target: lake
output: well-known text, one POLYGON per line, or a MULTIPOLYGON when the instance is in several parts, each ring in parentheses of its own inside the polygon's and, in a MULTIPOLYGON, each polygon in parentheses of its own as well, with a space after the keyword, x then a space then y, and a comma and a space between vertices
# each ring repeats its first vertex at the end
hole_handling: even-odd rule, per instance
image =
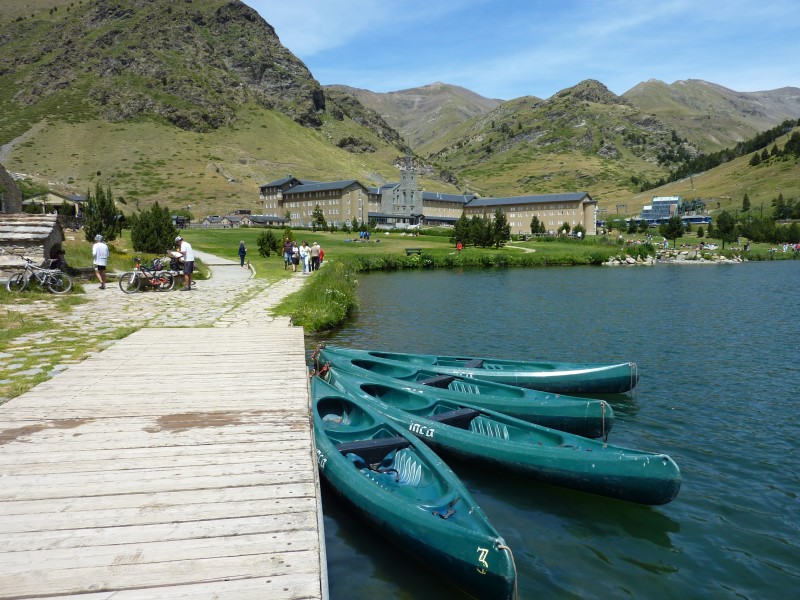
MULTIPOLYGON (((607 396, 617 416, 608 441, 615 445, 668 453, 679 464, 683 480, 681 491, 669 505, 650 507, 567 490, 450 463, 513 551, 517 567, 519 599, 550 598, 793 598, 800 589, 800 408, 797 397, 800 386, 800 260, 728 265, 658 265, 650 267, 601 267, 377 273, 359 276, 360 311, 345 327, 320 339, 347 346, 398 351, 593 362, 636 361, 641 382, 633 395, 607 396)), ((392 548, 322 488, 331 600, 462 598, 435 575, 436 565, 427 570, 392 548)), ((308 338, 310 348, 320 340, 308 338)))

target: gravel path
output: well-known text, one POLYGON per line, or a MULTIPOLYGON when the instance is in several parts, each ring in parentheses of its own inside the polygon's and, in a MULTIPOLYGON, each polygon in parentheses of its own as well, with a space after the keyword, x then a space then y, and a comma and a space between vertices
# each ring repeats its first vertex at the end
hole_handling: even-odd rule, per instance
MULTIPOLYGON (((196 289, 189 292, 176 291, 164 293, 150 291, 128 295, 122 292, 113 277, 105 290, 100 290, 96 281, 84 282, 87 303, 73 306, 69 313, 51 313, 47 316, 57 324, 53 329, 21 336, 11 340, 5 352, 0 353, 0 405, 17 385, 28 386, 53 376, 129 334, 131 330, 143 327, 248 327, 257 323, 265 323, 288 318, 272 316, 269 311, 285 297, 301 288, 306 279, 299 273, 292 278, 271 284, 264 280, 254 278, 250 269, 240 267, 239 263, 196 251, 197 256, 211 269, 211 278, 197 282, 196 289)), ((23 319, 47 308, 50 303, 46 299, 31 305, 9 306, 9 310, 16 310, 23 319)))

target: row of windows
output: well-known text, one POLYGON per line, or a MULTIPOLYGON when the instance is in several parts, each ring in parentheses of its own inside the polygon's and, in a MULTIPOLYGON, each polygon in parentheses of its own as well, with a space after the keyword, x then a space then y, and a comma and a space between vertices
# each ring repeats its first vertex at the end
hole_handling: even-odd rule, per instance
MULTIPOLYGON (((512 228, 521 228, 530 226, 530 221, 527 222, 523 221, 509 221, 509 226, 512 228)), ((551 220, 548 222, 544 222, 545 225, 554 226, 560 226, 564 221, 551 220)), ((573 226, 578 224, 573 218, 572 223, 573 226)))

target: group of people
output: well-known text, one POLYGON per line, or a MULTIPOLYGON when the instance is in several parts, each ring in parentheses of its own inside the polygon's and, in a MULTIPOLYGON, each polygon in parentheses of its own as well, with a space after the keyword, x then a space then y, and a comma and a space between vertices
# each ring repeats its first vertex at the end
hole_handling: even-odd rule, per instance
POLYGON ((284 269, 287 270, 291 264, 292 272, 297 272, 298 266, 302 266, 302 273, 308 275, 313 271, 318 270, 324 259, 324 251, 316 241, 310 246, 305 240, 299 245, 287 236, 283 245, 284 269))

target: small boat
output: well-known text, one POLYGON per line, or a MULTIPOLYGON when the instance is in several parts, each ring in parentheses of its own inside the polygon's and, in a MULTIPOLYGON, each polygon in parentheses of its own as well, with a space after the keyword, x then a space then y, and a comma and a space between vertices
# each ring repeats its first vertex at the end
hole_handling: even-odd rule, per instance
POLYGON ((575 394, 592 394, 621 393, 631 391, 638 384, 638 371, 636 363, 628 362, 613 364, 556 362, 548 361, 522 361, 486 358, 447 356, 350 349, 339 346, 325 345, 324 353, 337 353, 353 358, 369 358, 426 367, 439 373, 483 380, 556 393, 575 394))
POLYGON ((441 459, 414 436, 394 424, 363 401, 344 393, 315 376, 311 383, 314 431, 319 472, 335 492, 354 508, 364 520, 406 552, 474 598, 490 600, 515 598, 516 572, 511 551, 458 478, 441 459))
POLYGON ((675 498, 681 486, 681 475, 677 465, 668 455, 619 447, 543 427, 474 405, 438 398, 434 395, 409 390, 402 387, 362 380, 356 375, 331 367, 319 374, 338 389, 368 401, 379 411, 438 451, 493 470, 499 469, 546 483, 647 505, 666 504, 675 498))
POLYGON ((332 352, 325 348, 315 358, 315 369, 319 371, 329 365, 357 374, 360 378, 390 385, 402 384, 406 389, 427 394, 434 394, 443 399, 466 402, 547 427, 591 438, 606 437, 613 426, 614 414, 612 407, 603 400, 572 397, 452 375, 443 375, 420 365, 393 362, 369 358, 352 358, 342 353, 332 352))

